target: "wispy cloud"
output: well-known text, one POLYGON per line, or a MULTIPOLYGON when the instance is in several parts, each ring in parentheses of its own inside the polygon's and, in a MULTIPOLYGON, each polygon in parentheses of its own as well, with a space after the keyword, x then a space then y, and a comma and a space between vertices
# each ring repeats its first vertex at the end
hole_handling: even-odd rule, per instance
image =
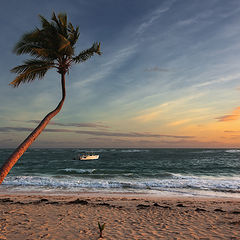
POLYGON ((1 133, 10 132, 21 132, 30 131, 34 130, 32 128, 18 127, 0 127, 0 131, 1 133))
POLYGON ((53 122, 51 123, 50 124, 50 125, 61 126, 75 127, 84 128, 109 128, 111 127, 102 124, 96 123, 59 123, 53 122))
POLYGON ((240 117, 240 107, 237 107, 236 109, 232 111, 232 113, 227 115, 221 116, 216 118, 219 122, 230 121, 238 120, 240 117))
POLYGON ((175 121, 168 124, 170 126, 174 126, 183 125, 183 124, 191 122, 193 119, 183 119, 181 120, 175 121))
POLYGON ((134 117, 133 120, 136 120, 142 122, 148 122, 156 119, 164 112, 169 111, 172 109, 180 107, 178 106, 182 106, 185 104, 190 101, 192 102, 195 99, 201 96, 202 96, 202 92, 201 94, 190 95, 186 97, 178 98, 178 99, 166 102, 157 106, 146 109, 142 112, 137 115, 139 116, 134 117))
POLYGON ((154 110, 150 112, 138 115, 139 116, 132 118, 135 120, 142 122, 148 122, 153 120, 157 118, 163 111, 161 108, 161 107, 160 105, 159 109, 154 110))
POLYGON ((188 25, 200 23, 198 22, 202 21, 200 22, 205 21, 207 21, 205 20, 209 21, 209 18, 213 15, 213 11, 212 10, 208 10, 208 11, 201 12, 201 13, 193 17, 182 20, 177 23, 177 25, 181 26, 185 26, 184 27, 188 25))
MULTIPOLYGON (((61 123, 55 122, 51 122, 47 125, 61 126, 66 127, 70 127, 87 128, 111 128, 108 126, 104 125, 100 123, 61 123)), ((21 121, 19 122, 34 123, 39 124, 40 122, 40 120, 29 120, 27 121, 21 121)), ((11 120, 14 121, 20 121, 18 120, 11 120)))
POLYGON ((111 53, 105 60, 105 63, 101 64, 97 71, 89 75, 88 75, 86 79, 83 79, 79 82, 75 82, 73 85, 74 88, 79 87, 81 87, 89 83, 97 82, 98 81, 102 79, 104 79, 118 68, 123 64, 124 64, 127 59, 133 55, 136 51, 136 44, 125 46, 113 52, 113 56, 111 53))
POLYGON ((138 27, 136 31, 137 36, 138 35, 142 34, 152 25, 160 18, 162 14, 168 12, 171 7, 171 5, 176 1, 168 1, 168 6, 162 6, 158 8, 149 14, 138 27))
POLYGON ((240 133, 240 131, 236 131, 228 130, 223 131, 226 133, 240 133))
POLYGON ((170 72, 170 70, 166 68, 161 68, 156 66, 151 68, 147 68, 143 71, 148 72, 170 72))
POLYGON ((240 79, 240 75, 238 72, 237 74, 231 75, 226 76, 218 78, 219 79, 215 79, 201 83, 198 84, 193 87, 205 87, 209 85, 222 83, 229 82, 235 80, 240 79))
MULTIPOLYGON (((121 132, 99 131, 97 131, 73 130, 69 129, 46 129, 43 131, 48 132, 53 132, 57 133, 66 132, 80 134, 92 135, 96 136, 115 137, 122 137, 141 138, 170 138, 185 139, 194 138, 194 136, 176 135, 159 134, 147 133, 131 132, 127 133, 121 132)), ((0 127, 0 132, 29 132, 33 130, 32 128, 18 127, 0 127)))

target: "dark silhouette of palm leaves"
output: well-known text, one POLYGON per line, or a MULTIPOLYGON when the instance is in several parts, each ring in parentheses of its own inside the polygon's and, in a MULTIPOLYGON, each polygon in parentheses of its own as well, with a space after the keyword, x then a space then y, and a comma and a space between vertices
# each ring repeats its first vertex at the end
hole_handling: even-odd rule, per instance
POLYGON ((39 124, 32 132, 18 147, 9 157, 5 163, 2 166, 0 170, 0 184, 1 184, 11 169, 28 148, 45 128, 52 118, 57 115, 62 108, 66 97, 65 80, 65 76, 72 64, 76 63, 80 63, 85 61, 95 54, 101 55, 100 48, 100 43, 94 43, 90 48, 83 51, 76 56, 74 52, 74 47, 79 37, 79 27, 74 28, 72 24, 68 22, 66 14, 61 13, 56 16, 54 12, 50 22, 40 15, 41 24, 41 28, 36 28, 32 31, 23 35, 19 42, 15 45, 14 52, 19 55, 24 54, 30 54, 32 58, 25 61, 23 65, 16 66, 11 71, 17 74, 16 78, 10 83, 14 87, 18 87, 21 83, 30 82, 37 78, 42 79, 48 70, 55 67, 61 76, 62 96, 61 100, 55 109, 47 114, 39 124))
POLYGON ((101 55, 100 48, 100 43, 94 43, 90 48, 83 51, 76 55, 75 56, 74 47, 79 37, 79 27, 74 28, 71 22, 68 22, 67 15, 63 13, 57 14, 57 17, 53 11, 52 17, 50 22, 42 16, 40 14, 41 28, 36 28, 32 31, 23 35, 19 42, 15 45, 14 51, 17 55, 28 54, 35 58, 24 61, 24 64, 13 68, 11 71, 19 75, 10 83, 12 86, 17 87, 22 83, 26 82, 30 82, 37 78, 42 79, 50 68, 56 68, 59 73, 64 73, 68 72, 70 66, 74 63, 80 63, 85 61, 95 54, 101 55))

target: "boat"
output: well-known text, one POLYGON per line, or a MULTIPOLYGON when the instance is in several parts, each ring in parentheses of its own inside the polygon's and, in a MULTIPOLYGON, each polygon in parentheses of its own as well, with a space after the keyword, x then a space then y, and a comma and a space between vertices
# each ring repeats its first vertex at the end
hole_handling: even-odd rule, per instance
POLYGON ((99 155, 98 155, 93 152, 81 152, 73 159, 78 160, 85 160, 83 161, 88 160, 95 160, 99 159, 99 155))

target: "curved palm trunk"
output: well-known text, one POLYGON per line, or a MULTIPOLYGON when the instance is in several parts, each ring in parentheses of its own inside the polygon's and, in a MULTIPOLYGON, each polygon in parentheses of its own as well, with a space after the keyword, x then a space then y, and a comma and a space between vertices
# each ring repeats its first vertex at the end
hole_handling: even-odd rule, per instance
POLYGON ((33 131, 18 147, 7 160, 3 165, 0 170, 0 185, 11 169, 15 164, 18 160, 33 142, 44 129, 53 117, 58 114, 62 107, 65 99, 66 94, 65 85, 65 73, 61 73, 62 94, 62 98, 57 107, 51 112, 45 116, 45 117, 40 123, 33 131))

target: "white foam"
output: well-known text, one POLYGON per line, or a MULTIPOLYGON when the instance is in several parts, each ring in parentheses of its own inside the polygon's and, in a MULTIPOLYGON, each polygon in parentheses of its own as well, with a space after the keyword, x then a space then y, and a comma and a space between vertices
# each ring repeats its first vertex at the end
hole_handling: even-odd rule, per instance
POLYGON ((239 149, 230 149, 232 150, 227 150, 224 152, 231 153, 239 153, 240 151, 239 149))
POLYGON ((226 179, 228 180, 220 179, 211 179, 199 177, 191 176, 170 178, 166 179, 128 179, 124 178, 106 179, 96 179, 84 178, 68 176, 57 177, 45 176, 21 176, 17 177, 9 176, 3 184, 10 187, 21 187, 24 189, 31 187, 34 188, 49 188, 55 190, 59 189, 63 189, 67 191, 76 191, 80 189, 85 189, 92 190, 97 189, 104 190, 108 189, 126 191, 133 191, 137 190, 150 191, 154 190, 157 191, 174 191, 183 192, 187 191, 192 192, 196 191, 219 192, 240 192, 240 179, 226 179))
POLYGON ((73 172, 78 173, 92 173, 96 171, 96 169, 82 169, 68 168, 64 168, 66 169, 61 169, 58 171, 63 171, 70 172, 75 173, 73 172))

